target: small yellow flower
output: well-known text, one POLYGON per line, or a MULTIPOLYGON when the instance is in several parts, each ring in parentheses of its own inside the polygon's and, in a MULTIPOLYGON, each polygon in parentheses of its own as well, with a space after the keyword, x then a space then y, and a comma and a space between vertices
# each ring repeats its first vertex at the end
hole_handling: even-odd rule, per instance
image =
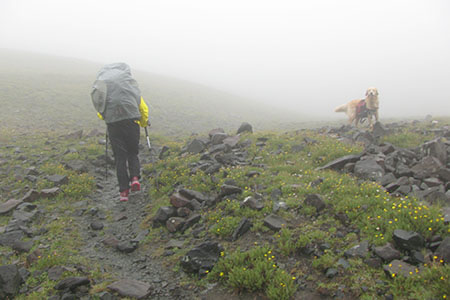
POLYGON ((394 273, 393 272, 391 276, 394 277, 397 275, 394 273))
POLYGON ((294 276, 293 275, 292 280, 296 280, 296 277, 294 276))
POLYGON ((225 274, 222 272, 220 272, 219 276, 223 276, 225 274))

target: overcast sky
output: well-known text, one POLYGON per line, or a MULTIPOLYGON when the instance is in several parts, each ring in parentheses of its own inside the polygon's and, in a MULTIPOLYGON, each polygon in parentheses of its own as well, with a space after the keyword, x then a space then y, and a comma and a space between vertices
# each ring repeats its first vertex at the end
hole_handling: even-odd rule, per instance
POLYGON ((335 107, 350 100, 363 97, 368 86, 376 86, 380 94, 380 116, 399 116, 450 115, 450 0, 379 0, 375 1, 353 0, 275 1, 255 0, 157 0, 138 1, 90 0, 0 0, 0 48, 17 49, 86 59, 103 63, 125 61, 133 68, 176 77, 222 89, 229 92, 310 114, 345 118, 333 112, 335 107))

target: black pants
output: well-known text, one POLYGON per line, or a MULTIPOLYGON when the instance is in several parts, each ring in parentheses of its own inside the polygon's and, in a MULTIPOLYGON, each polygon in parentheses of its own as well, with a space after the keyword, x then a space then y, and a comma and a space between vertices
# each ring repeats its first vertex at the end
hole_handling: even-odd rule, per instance
POLYGON ((127 190, 129 188, 130 180, 134 176, 140 177, 140 165, 138 157, 140 133, 140 129, 138 124, 132 120, 128 119, 108 124, 107 125, 108 132, 115 160, 116 169, 120 192, 127 190))

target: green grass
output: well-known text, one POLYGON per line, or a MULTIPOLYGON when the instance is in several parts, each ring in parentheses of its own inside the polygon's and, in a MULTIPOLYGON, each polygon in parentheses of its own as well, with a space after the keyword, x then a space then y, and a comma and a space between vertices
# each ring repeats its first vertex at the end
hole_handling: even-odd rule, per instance
MULTIPOLYGON (((358 244, 360 240, 367 240, 374 245, 383 245, 392 240, 392 234, 395 229, 415 231, 428 238, 434 235, 449 236, 450 227, 444 224, 439 207, 426 205, 414 198, 405 197, 401 198, 395 197, 384 191, 378 184, 371 182, 362 182, 351 176, 331 171, 317 171, 316 168, 344 155, 361 153, 362 149, 360 145, 349 145, 310 131, 306 131, 301 134, 290 133, 282 134, 267 132, 241 137, 254 142, 246 149, 249 159, 259 158, 255 162, 267 166, 263 168, 251 166, 225 167, 214 175, 214 180, 201 172, 191 173, 189 165, 199 160, 199 155, 179 156, 177 152, 183 144, 173 144, 171 154, 167 159, 145 167, 153 174, 159 174, 149 180, 151 188, 148 196, 155 200, 149 210, 153 214, 160 205, 169 205, 168 196, 179 183, 188 188, 203 192, 208 195, 219 193, 221 185, 230 178, 244 191, 233 199, 225 199, 204 213, 202 222, 209 234, 223 241, 227 255, 221 259, 208 277, 232 288, 244 291, 259 291, 274 299, 288 299, 295 291, 296 287, 283 286, 286 280, 275 279, 268 274, 269 266, 261 257, 269 248, 259 247, 250 248, 246 251, 235 249, 232 243, 227 242, 242 217, 250 218, 255 225, 252 229, 253 234, 266 235, 270 230, 262 225, 263 219, 272 211, 272 200, 269 196, 274 189, 281 190, 281 201, 287 202, 288 210, 277 213, 287 221, 287 226, 274 235, 274 242, 266 246, 279 253, 276 260, 285 261, 291 257, 297 257, 307 246, 327 243, 332 247, 319 256, 309 258, 300 266, 289 266, 285 269, 273 268, 287 274, 309 274, 312 284, 334 291, 342 284, 349 284, 351 293, 367 299, 378 298, 376 288, 369 288, 362 292, 361 286, 376 286, 376 280, 387 279, 382 270, 371 270, 359 259, 351 259, 352 268, 331 282, 322 274, 328 267, 335 267, 343 252, 337 253, 334 249, 346 250, 358 244), (264 195, 264 210, 256 211, 241 207, 239 203, 256 192, 264 195), (328 207, 318 215, 314 208, 303 204, 305 196, 312 193, 321 194, 328 207), (350 233, 341 238, 336 237, 336 232, 344 226, 335 217, 337 213, 346 215, 348 219, 347 227, 358 229, 360 237, 354 233, 350 233), (295 153, 289 150, 307 137, 318 142, 306 145, 302 151, 295 153), (269 138, 264 148, 255 145, 258 137, 269 138), (260 175, 249 179, 246 175, 250 171, 258 171, 260 175), (320 178, 322 182, 315 185, 310 184, 320 178), (271 286, 267 290, 261 286, 271 286), (270 285, 274 282, 281 285, 270 285)), ((393 284, 390 289, 401 298, 415 297, 420 298, 425 295, 440 297, 448 291, 438 284, 435 290, 423 293, 418 289, 393 284)), ((440 277, 444 266, 426 268, 430 278, 440 277)), ((157 238, 158 229, 151 229, 150 236, 157 238)), ((426 282, 414 282, 426 289, 426 282)), ((417 144, 423 140, 410 141, 417 144)), ((259 240, 254 238, 256 245, 259 240)))

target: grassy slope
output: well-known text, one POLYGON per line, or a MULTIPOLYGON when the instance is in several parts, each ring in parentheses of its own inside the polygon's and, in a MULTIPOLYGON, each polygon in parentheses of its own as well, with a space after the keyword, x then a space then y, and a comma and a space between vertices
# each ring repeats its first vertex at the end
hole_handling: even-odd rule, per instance
MULTIPOLYGON (((28 130, 40 128, 54 130, 73 127, 90 128, 103 125, 96 118, 89 94, 92 83, 101 65, 76 59, 56 57, 30 53, 4 50, 0 50, 0 107, 0 122, 28 130)), ((280 120, 297 120, 301 117, 289 113, 261 107, 251 101, 197 84, 172 78, 142 72, 134 71, 134 75, 140 85, 143 95, 150 104, 153 130, 162 133, 174 135, 205 131, 215 127, 222 127, 235 130, 244 121, 250 122, 257 128, 266 128, 275 124, 280 120)))

